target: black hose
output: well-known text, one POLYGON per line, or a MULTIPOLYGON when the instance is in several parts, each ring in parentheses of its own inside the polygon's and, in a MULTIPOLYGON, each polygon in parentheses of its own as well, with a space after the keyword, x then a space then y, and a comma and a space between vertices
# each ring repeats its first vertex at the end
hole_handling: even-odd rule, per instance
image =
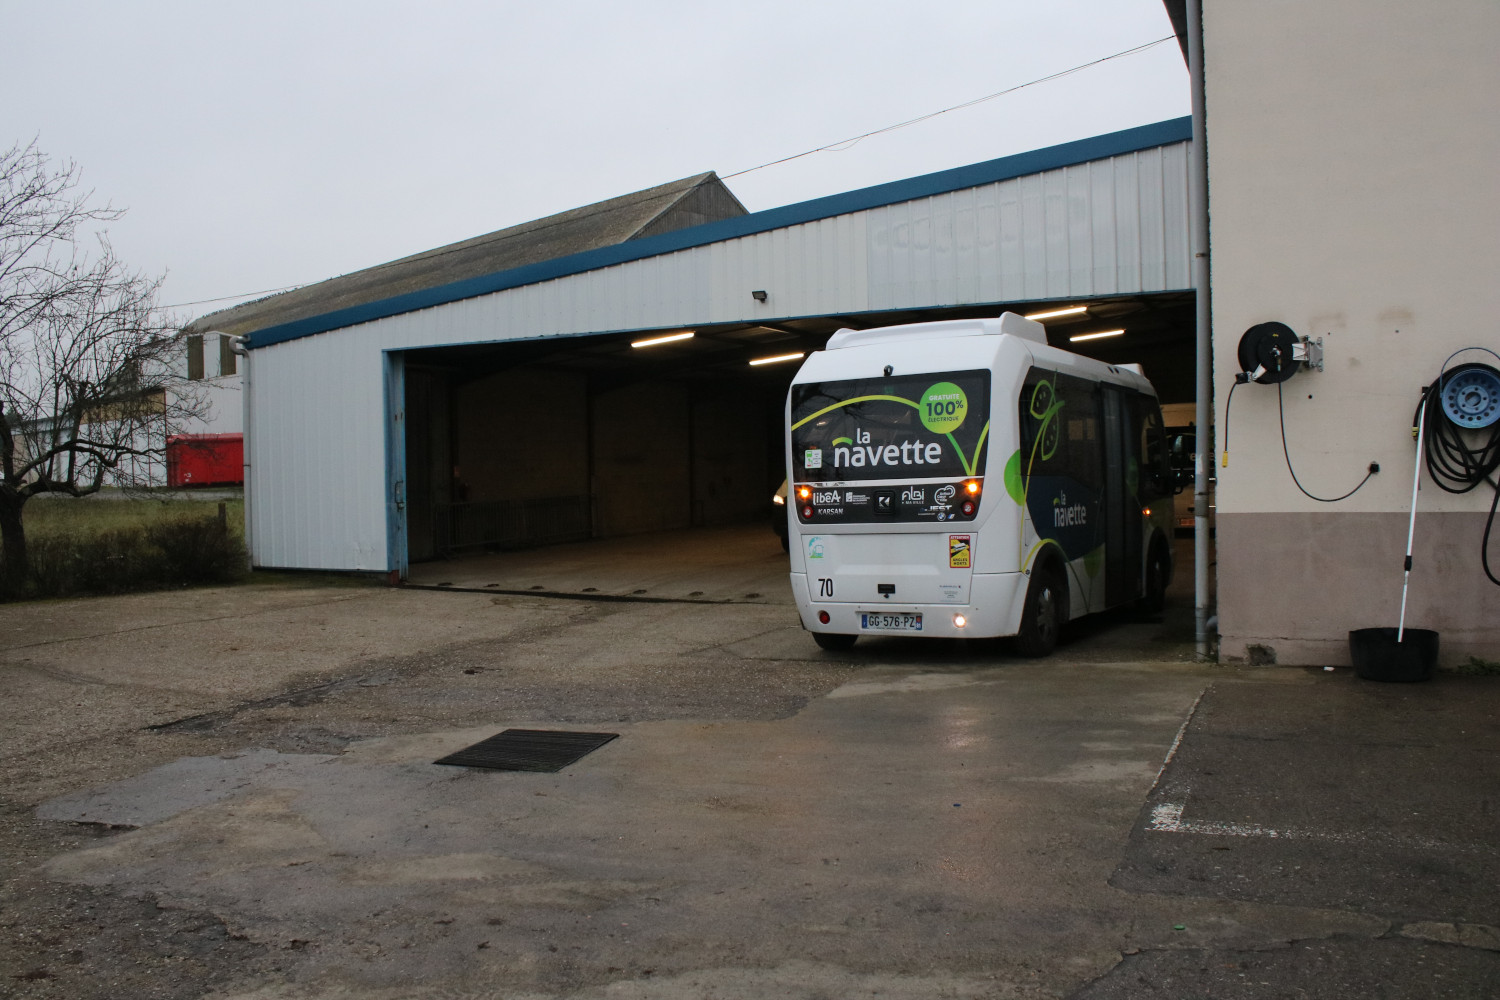
POLYGON ((1423 406, 1426 407, 1424 451, 1429 472, 1434 482, 1445 491, 1457 494, 1469 492, 1485 481, 1495 484, 1491 477, 1500 466, 1500 420, 1491 425, 1487 432, 1466 430, 1449 419, 1443 409, 1441 395, 1442 384, 1462 368, 1444 375, 1425 388, 1413 418, 1413 427, 1417 425, 1423 406))
POLYGON ((1470 492, 1486 481, 1495 489, 1481 543, 1481 564, 1488 579, 1499 586, 1500 581, 1490 567, 1488 556, 1489 541, 1500 498, 1500 485, 1493 476, 1500 467, 1500 420, 1481 430, 1464 429, 1452 421, 1443 409, 1442 390, 1448 380, 1465 371, 1484 366, 1465 365, 1446 372, 1424 389, 1413 418, 1414 428, 1420 421, 1423 428, 1423 448, 1430 479, 1446 492, 1460 494, 1470 492))
POLYGON ((1370 465, 1364 478, 1354 487, 1346 493, 1334 498, 1325 498, 1314 495, 1302 486, 1295 473, 1290 460, 1284 421, 1284 411, 1282 391, 1282 384, 1277 382, 1278 410, 1283 451, 1288 470, 1294 483, 1303 494, 1313 500, 1325 503, 1339 502, 1351 496, 1365 485, 1378 470, 1378 466, 1374 462, 1370 465))
MULTIPOLYGON (((1230 415, 1232 406, 1232 400, 1235 389, 1239 383, 1238 378, 1230 387, 1227 397, 1224 424, 1222 436, 1223 463, 1227 465, 1229 442, 1230 415)), ((1199 444, 1207 444, 1206 436, 1204 441, 1199 444)))
POLYGON ((1481 564, 1486 575, 1492 583, 1500 587, 1500 581, 1490 567, 1488 559, 1488 550, 1491 531, 1496 515, 1497 507, 1500 503, 1500 485, 1495 490, 1485 527, 1481 543, 1481 564))

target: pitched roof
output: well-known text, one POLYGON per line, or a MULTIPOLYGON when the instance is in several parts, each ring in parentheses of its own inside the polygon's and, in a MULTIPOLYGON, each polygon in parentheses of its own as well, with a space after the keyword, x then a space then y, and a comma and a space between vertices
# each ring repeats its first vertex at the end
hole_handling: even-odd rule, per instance
POLYGON ((454 282, 747 214, 746 209, 713 172, 709 172, 539 219, 205 315, 187 325, 187 333, 215 331, 237 335, 454 282))

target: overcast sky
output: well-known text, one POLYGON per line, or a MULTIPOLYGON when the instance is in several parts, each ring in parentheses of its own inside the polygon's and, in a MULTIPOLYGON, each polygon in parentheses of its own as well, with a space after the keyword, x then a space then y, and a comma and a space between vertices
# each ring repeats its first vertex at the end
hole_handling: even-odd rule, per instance
MULTIPOLYGON (((139 269, 167 275, 162 302, 175 305, 307 283, 710 169, 725 175, 1013 87, 1172 34, 1161 0, 767 0, 760 2, 553 0, 545 3, 346 0, 227 2, 0 0, 0 147, 34 138, 54 158, 75 160, 98 199, 129 210, 109 231, 117 251, 139 269)), ((1189 81, 1176 41, 856 144, 728 179, 729 187, 754 211, 1189 114, 1189 81)), ((184 320, 227 304, 183 305, 184 320)))

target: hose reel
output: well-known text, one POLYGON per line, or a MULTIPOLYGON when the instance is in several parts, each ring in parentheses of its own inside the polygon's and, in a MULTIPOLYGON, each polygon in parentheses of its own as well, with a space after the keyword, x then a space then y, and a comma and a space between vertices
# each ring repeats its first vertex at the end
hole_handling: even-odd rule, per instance
POLYGON ((1252 381, 1261 384, 1275 384, 1283 382, 1295 375, 1304 365, 1323 371, 1322 338, 1313 341, 1306 337, 1300 337, 1286 324, 1273 321, 1258 324, 1249 328, 1241 337, 1237 351, 1240 370, 1235 380, 1241 384, 1252 381))
POLYGON ((1302 494, 1318 502, 1331 503, 1345 500, 1364 486, 1380 469, 1378 462, 1369 462, 1364 477, 1351 489, 1336 497, 1318 496, 1304 487, 1293 468, 1287 443, 1286 422, 1281 384, 1304 368, 1324 371, 1323 342, 1321 337, 1315 340, 1299 335, 1284 323, 1272 321, 1253 325, 1241 336, 1237 352, 1240 368, 1230 389, 1225 411, 1223 466, 1228 467, 1228 446, 1229 414, 1235 389, 1240 385, 1252 383, 1275 385, 1282 450, 1291 479, 1302 494))
POLYGON ((1467 430, 1477 430, 1490 426, 1500 419, 1500 372, 1486 364, 1472 363, 1457 367, 1439 380, 1440 397, 1443 412, 1454 425, 1467 430))
POLYGON ((1500 400, 1500 371, 1485 363, 1469 363, 1447 368, 1457 354, 1476 350, 1499 356, 1489 348, 1466 348, 1449 356, 1436 380, 1424 388, 1413 421, 1414 427, 1426 426, 1428 433, 1420 445, 1419 462, 1425 460, 1430 480, 1447 493, 1467 493, 1488 482, 1494 493, 1480 544, 1481 565, 1488 580, 1500 586, 1500 581, 1489 561, 1490 540, 1500 498, 1500 400))

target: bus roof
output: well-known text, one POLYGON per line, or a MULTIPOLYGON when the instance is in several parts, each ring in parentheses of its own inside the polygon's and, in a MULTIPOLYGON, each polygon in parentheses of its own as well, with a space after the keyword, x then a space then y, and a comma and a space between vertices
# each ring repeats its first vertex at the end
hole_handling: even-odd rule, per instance
POLYGON ((1006 311, 1000 317, 951 320, 881 327, 865 330, 841 329, 830 338, 825 349, 830 350, 907 340, 914 337, 929 339, 943 339, 961 337, 1010 335, 1042 345, 1047 344, 1045 327, 1040 323, 1006 311))

